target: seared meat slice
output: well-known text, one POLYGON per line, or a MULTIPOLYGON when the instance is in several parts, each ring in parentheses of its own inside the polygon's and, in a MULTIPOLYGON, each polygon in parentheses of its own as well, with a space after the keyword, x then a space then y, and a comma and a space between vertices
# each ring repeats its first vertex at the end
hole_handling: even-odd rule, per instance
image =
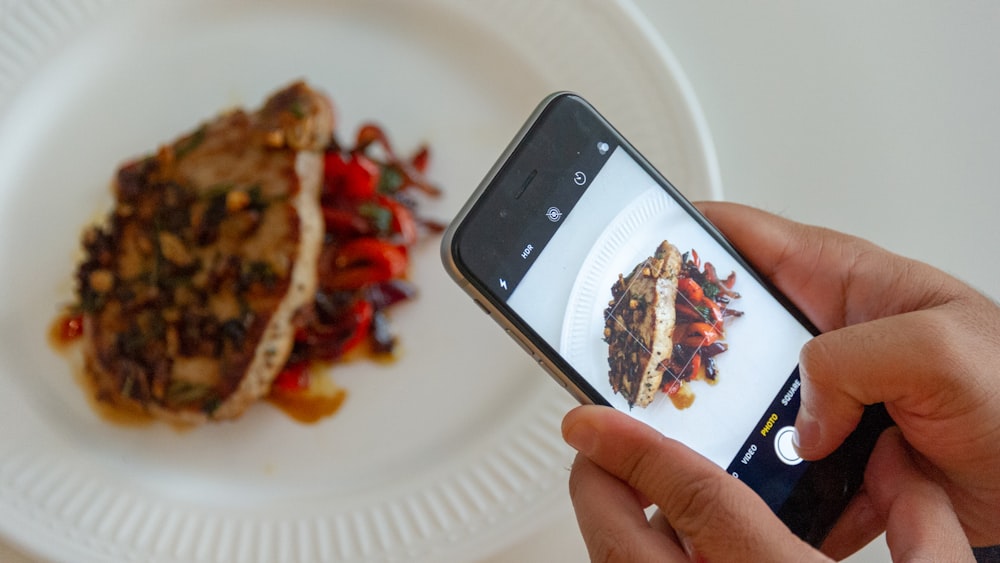
POLYGON ((657 249, 653 256, 641 263, 627 276, 620 276, 612 288, 612 299, 604 314, 605 320, 604 340, 609 344, 609 378, 613 390, 626 398, 630 407, 637 405, 644 407, 650 404, 660 388, 664 372, 669 364, 673 350, 672 335, 676 320, 676 304, 677 287, 682 261, 679 251, 665 240, 657 249))
POLYGON ((78 295, 84 314, 84 346, 88 373, 95 381, 100 400, 145 411, 173 421, 192 422, 236 417, 267 391, 288 357, 294 337, 293 319, 300 308, 311 303, 316 286, 316 261, 322 243, 323 223, 318 200, 323 171, 322 150, 332 137, 333 117, 329 100, 298 82, 272 96, 261 109, 251 114, 239 109, 226 113, 158 150, 156 154, 121 167, 114 183, 115 206, 104 225, 89 229, 84 236, 85 257, 77 272, 78 295))

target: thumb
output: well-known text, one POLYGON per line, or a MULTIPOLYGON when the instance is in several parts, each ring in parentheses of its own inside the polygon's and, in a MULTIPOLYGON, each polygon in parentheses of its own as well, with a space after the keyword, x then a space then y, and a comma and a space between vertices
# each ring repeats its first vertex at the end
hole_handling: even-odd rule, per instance
POLYGON ((891 428, 884 432, 872 454, 866 473, 865 486, 876 510, 886 516, 886 539, 894 561, 974 561, 971 547, 946 493, 916 468, 913 462, 913 454, 897 428, 891 428))
MULTIPOLYGON (((584 406, 567 413, 563 423, 564 439, 591 462, 656 504, 669 526, 700 556, 710 561, 734 560, 767 561, 827 561, 825 557, 789 531, 755 492, 713 463, 677 441, 667 438, 651 427, 609 407, 584 406)), ((625 537, 625 531, 606 532, 604 536, 625 537)))

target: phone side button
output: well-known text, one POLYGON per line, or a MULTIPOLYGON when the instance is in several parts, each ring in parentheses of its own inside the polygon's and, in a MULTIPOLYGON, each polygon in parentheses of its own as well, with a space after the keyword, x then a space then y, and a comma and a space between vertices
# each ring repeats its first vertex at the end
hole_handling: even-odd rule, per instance
POLYGON ((474 303, 484 312, 488 315, 490 315, 490 311, 477 299, 473 299, 474 303))
POLYGON ((539 358, 538 362, 541 367, 563 388, 568 388, 568 384, 566 380, 551 369, 545 364, 544 360, 540 359, 539 358))
POLYGON ((512 330, 504 328, 505 332, 526 352, 533 358, 537 359, 537 357, 532 349, 515 333, 512 330))

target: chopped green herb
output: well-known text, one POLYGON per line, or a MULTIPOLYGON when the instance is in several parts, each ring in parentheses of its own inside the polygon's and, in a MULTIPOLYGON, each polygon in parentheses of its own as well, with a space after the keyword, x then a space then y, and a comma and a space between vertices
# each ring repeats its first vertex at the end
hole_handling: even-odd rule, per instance
POLYGON ((221 406, 222 402, 218 397, 213 396, 207 400, 202 404, 202 411, 208 415, 211 415, 221 406))
POLYGON ((252 261, 243 266, 240 276, 240 286, 244 288, 248 288, 255 283, 260 283, 271 289, 278 280, 278 276, 271 266, 266 261, 252 261))
POLYGON ((254 184, 245 189, 250 199, 249 207, 256 210, 262 210, 267 206, 267 202, 264 198, 262 188, 260 184, 254 184))
POLYGON ((385 194, 393 194, 400 190, 403 186, 405 181, 405 177, 397 167, 392 165, 381 164, 378 184, 376 189, 378 193, 385 194))
POLYGON ((393 215, 390 210, 380 205, 374 203, 366 202, 359 206, 358 211, 361 216, 367 219, 374 228, 380 233, 387 233, 391 231, 393 215))
POLYGON ((717 285, 710 283, 701 284, 705 296, 714 301, 717 297, 719 293, 719 288, 717 285))
POLYGON ((176 405, 182 405, 200 402, 214 395, 214 391, 210 386, 184 381, 174 380, 169 383, 166 395, 166 403, 176 405))
POLYGON ((226 194, 234 189, 234 185, 227 183, 220 183, 211 186, 202 192, 202 199, 214 201, 221 198, 224 203, 226 194))
POLYGON ((705 322, 712 323, 712 317, 710 309, 706 306, 702 305, 695 305, 694 307, 701 316, 705 322))
POLYGON ((85 313, 92 313, 96 312, 103 307, 106 301, 107 294, 96 292, 88 287, 82 289, 80 292, 80 298, 79 309, 85 313))
POLYGON ((288 107, 288 111, 293 114, 296 118, 301 119, 305 118, 307 116, 307 112, 305 107, 300 99, 295 99, 288 107))
POLYGON ((207 125, 202 125, 193 133, 177 142, 174 148, 174 152, 177 159, 181 159, 200 145, 205 139, 207 131, 207 125))

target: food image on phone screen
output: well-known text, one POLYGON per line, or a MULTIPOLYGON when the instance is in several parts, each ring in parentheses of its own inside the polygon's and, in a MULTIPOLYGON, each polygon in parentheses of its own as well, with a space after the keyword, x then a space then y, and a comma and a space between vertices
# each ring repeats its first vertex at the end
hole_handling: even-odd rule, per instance
POLYGON ((820 541, 857 486, 876 433, 862 428, 843 450, 823 462, 809 463, 799 458, 793 445, 793 427, 799 404, 798 352, 817 330, 743 260, 717 230, 607 122, 579 97, 561 93, 543 103, 446 233, 441 250, 451 274, 550 373, 582 402, 610 405, 694 449, 754 489, 797 534, 814 543, 820 541))

